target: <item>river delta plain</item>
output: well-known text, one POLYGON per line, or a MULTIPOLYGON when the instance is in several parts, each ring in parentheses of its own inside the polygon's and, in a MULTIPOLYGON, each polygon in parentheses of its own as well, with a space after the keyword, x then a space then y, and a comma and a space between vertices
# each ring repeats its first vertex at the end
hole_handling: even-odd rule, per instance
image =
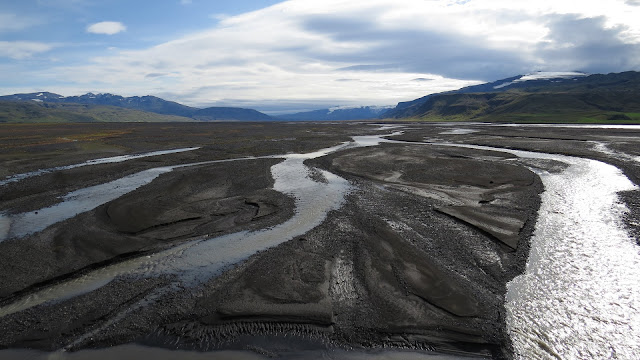
POLYGON ((0 125, 0 358, 46 358, 53 353, 62 358, 137 358, 143 354, 157 358, 349 358, 360 359, 539 358, 633 358, 640 353, 640 292, 638 288, 640 217, 640 126, 505 125, 470 123, 274 123, 96 124, 0 125))

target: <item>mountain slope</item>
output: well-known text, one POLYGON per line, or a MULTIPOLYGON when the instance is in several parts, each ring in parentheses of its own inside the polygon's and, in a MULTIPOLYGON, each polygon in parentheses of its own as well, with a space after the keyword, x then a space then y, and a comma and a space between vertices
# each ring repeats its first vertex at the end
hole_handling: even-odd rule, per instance
POLYGON ((401 103, 395 108, 381 116, 388 118, 415 118, 433 121, 517 121, 550 122, 564 121, 597 122, 612 120, 621 121, 640 121, 640 72, 626 72, 614 74, 582 75, 559 77, 520 76, 449 92, 429 95, 409 102, 401 103))
POLYGON ((5 96, 0 96, 0 101, 29 101, 55 103, 68 103, 115 106, 130 109, 152 112, 160 114, 190 117, 198 109, 186 106, 175 102, 164 100, 160 98, 152 96, 135 97, 123 97, 118 95, 108 94, 99 94, 89 93, 79 96, 73 96, 67 97, 52 93, 45 92, 35 93, 17 94, 5 96))
MULTIPOLYGON (((117 116, 101 111, 99 115, 97 106, 115 107, 139 112, 137 117, 131 112, 123 112, 118 116, 125 121, 186 121, 190 118, 201 121, 270 121, 276 119, 255 110, 227 107, 214 107, 203 109, 194 108, 152 96, 143 96, 123 97, 118 95, 89 93, 79 96, 72 96, 68 97, 48 92, 40 92, 0 96, 0 102, 20 102, 28 104, 45 106, 40 108, 26 105, 14 108, 12 120, 6 117, 4 121, 16 121, 15 119, 28 122, 41 121, 64 121, 68 117, 70 121, 113 121, 117 116), (168 117, 154 117, 151 113, 177 117, 172 120, 168 117), (61 111, 66 111, 65 116, 61 115, 61 111), (19 112, 17 108, 23 108, 19 112), (33 116, 27 116, 28 112, 33 116)), ((4 105, 5 113, 12 106, 4 105)))
POLYGON ((51 103, 44 103, 20 101, 0 101, 0 123, 29 123, 52 122, 175 122, 196 121, 190 118, 169 115, 165 115, 135 110, 112 106, 79 104, 51 103))

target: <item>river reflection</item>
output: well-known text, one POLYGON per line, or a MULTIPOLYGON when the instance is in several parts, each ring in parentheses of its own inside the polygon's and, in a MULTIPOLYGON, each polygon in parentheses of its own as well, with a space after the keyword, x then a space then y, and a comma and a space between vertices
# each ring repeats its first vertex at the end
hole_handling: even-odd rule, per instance
POLYGON ((506 297, 507 325, 517 357, 523 359, 559 358, 564 359, 602 359, 606 358, 637 359, 640 351, 640 255, 638 247, 624 229, 622 217, 627 208, 618 200, 617 192, 637 189, 616 167, 598 161, 567 156, 469 145, 451 145, 471 148, 508 152, 520 157, 548 159, 562 162, 569 165, 564 171, 551 173, 544 171, 537 171, 545 187, 525 272, 509 283, 506 297))

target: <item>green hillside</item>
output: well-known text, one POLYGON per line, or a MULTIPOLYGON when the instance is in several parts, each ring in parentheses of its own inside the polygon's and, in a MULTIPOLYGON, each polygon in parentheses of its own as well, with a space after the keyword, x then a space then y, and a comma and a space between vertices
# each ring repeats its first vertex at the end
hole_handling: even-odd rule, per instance
POLYGON ((36 123, 43 122, 47 123, 60 122, 176 122, 195 121, 194 119, 178 116, 160 114, 111 106, 83 104, 49 103, 5 101, 0 101, 0 123, 36 123))
POLYGON ((640 121, 640 98, 630 93, 611 92, 606 94, 600 93, 529 93, 517 91, 500 93, 462 94, 451 94, 434 96, 416 110, 415 115, 408 117, 430 121, 475 121, 498 122, 635 122, 640 121))
POLYGON ((582 78, 559 81, 542 80, 513 83, 507 87, 493 87, 500 81, 486 85, 476 86, 451 92, 429 95, 411 102, 403 103, 385 115, 389 118, 424 121, 470 121, 493 122, 529 122, 632 123, 640 123, 640 72, 626 72, 614 74, 593 75, 582 78))

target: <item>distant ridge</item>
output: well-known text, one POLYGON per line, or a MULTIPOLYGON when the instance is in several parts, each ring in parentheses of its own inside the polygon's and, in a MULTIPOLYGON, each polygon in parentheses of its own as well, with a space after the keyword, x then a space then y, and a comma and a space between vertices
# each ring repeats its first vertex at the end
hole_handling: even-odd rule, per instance
POLYGON ((541 72, 517 76, 447 92, 432 94, 410 101, 398 103, 393 109, 371 106, 330 108, 273 117, 252 109, 229 107, 212 107, 200 109, 165 100, 154 96, 143 96, 123 97, 118 95, 89 93, 79 96, 67 97, 49 92, 41 92, 0 96, 0 123, 27 122, 116 122, 217 121, 340 120, 383 119, 412 119, 424 121, 539 122, 615 122, 640 123, 640 72, 630 71, 619 73, 589 75, 576 72, 541 72))
POLYGON ((620 73, 587 75, 582 73, 538 73, 522 75, 452 91, 428 95, 411 101, 399 103, 396 107, 381 115, 381 118, 407 119, 411 118, 428 121, 475 121, 498 122, 640 122, 640 73, 632 71, 620 73))
POLYGON ((153 96, 143 96, 125 97, 108 93, 100 94, 89 93, 79 96, 72 96, 68 97, 48 92, 17 94, 5 96, 0 96, 0 101, 29 101, 55 103, 69 103, 99 105, 113 106, 162 114, 189 117, 199 109, 183 105, 175 102, 169 101, 153 96))
POLYGON ((191 118, 153 113, 149 112, 112 106, 102 105, 67 103, 56 103, 25 101, 0 101, 0 123, 61 123, 84 122, 180 122, 197 121, 191 118))
POLYGON ((251 109, 228 107, 211 107, 198 110, 192 115, 192 118, 202 121, 272 121, 277 119, 255 110, 251 109))
POLYGON ((281 115, 277 117, 286 120, 292 120, 296 121, 301 120, 323 121, 330 120, 361 120, 378 118, 383 113, 389 110, 393 106, 362 106, 360 107, 342 107, 314 110, 315 111, 302 112, 291 114, 281 115))
MULTIPOLYGON (((35 92, 37 93, 14 94, 0 97, 0 122, 64 121, 63 111, 71 121, 117 121, 115 116, 103 116, 95 116, 96 107, 101 106, 114 107, 139 111, 142 121, 153 121, 153 114, 165 115, 174 117, 158 117, 156 121, 187 121, 191 120, 202 121, 272 121, 277 119, 255 110, 229 107, 213 107, 200 109, 165 100, 154 96, 141 96, 125 97, 108 93, 102 94, 89 93, 79 96, 66 97, 61 95, 49 92, 35 92), (94 106, 91 112, 88 107, 69 106, 65 108, 52 106, 64 104, 87 105, 94 106), (11 103, 20 102, 30 104, 22 106, 21 110, 17 110, 16 105, 11 103), (11 118, 11 113, 20 114, 11 118), (141 115, 143 111, 152 115, 141 115), (27 116, 31 113, 32 117, 27 116)), ((130 113, 121 114, 122 121, 135 121, 130 113)))

